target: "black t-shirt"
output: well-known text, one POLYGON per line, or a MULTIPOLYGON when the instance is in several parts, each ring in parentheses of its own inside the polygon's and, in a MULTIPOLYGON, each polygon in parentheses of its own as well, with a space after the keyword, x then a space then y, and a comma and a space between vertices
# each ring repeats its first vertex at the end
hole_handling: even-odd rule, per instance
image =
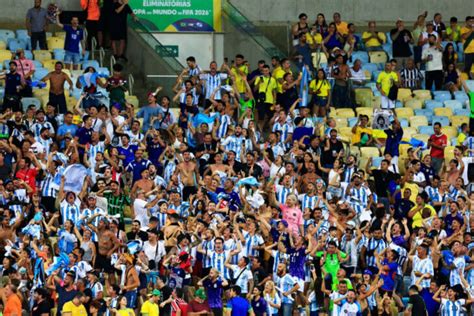
MULTIPOLYGON (((161 292, 161 302, 166 301, 171 295, 173 290, 168 286, 164 286, 163 288, 159 289, 161 292)), ((160 307, 159 309, 160 311, 160 315, 169 315, 169 314, 171 311, 171 304, 166 304, 164 307, 160 307)))
POLYGON ((61 312, 64 304, 70 301, 72 301, 75 296, 78 292, 77 290, 66 291, 64 287, 57 285, 56 288, 56 292, 58 293, 57 312, 57 316, 61 316, 61 312))
POLYGON ((263 175, 263 170, 260 166, 255 163, 254 163, 253 167, 253 171, 251 173, 251 168, 250 166, 246 164, 243 169, 244 172, 246 177, 252 176, 258 179, 263 175))
POLYGON ((337 140, 338 141, 334 142, 329 141, 329 150, 323 152, 323 156, 322 163, 325 165, 333 165, 339 152, 344 149, 344 147, 341 141, 337 140))
POLYGON ((256 285, 263 281, 264 279, 268 277, 268 273, 261 267, 253 271, 254 278, 254 282, 256 285))
POLYGON ((0 179, 4 181, 8 179, 11 179, 12 167, 9 165, 5 164, 2 166, 0 166, 0 179))
MULTIPOLYGON (((243 169, 243 164, 235 160, 233 165, 232 167, 233 171, 237 174, 241 172, 243 169)), ((226 161, 225 164, 228 165, 229 165, 228 161, 226 161)))
MULTIPOLYGON (((399 33, 398 37, 394 40, 392 45, 393 51, 393 57, 410 57, 412 54, 410 47, 410 42, 412 38, 411 32, 405 29, 399 33)), ((390 35, 396 34, 398 31, 398 29, 393 29, 390 31, 390 35)))
POLYGON ((411 308, 412 315, 426 315, 426 307, 425 302, 424 302, 422 297, 418 294, 414 294, 416 295, 411 295, 409 298, 408 304, 412 306, 412 310, 411 308))
POLYGON ((128 14, 132 14, 133 12, 128 4, 124 6, 124 8, 118 13, 114 10, 116 10, 122 5, 118 2, 114 4, 114 9, 111 22, 115 25, 121 27, 127 23, 127 16, 128 14))
POLYGON ((39 303, 35 302, 33 307, 31 313, 32 316, 39 316, 43 314, 50 314, 50 306, 46 299, 43 301, 39 303))
POLYGON ((19 95, 19 92, 17 91, 17 87, 22 85, 21 84, 21 78, 20 74, 16 73, 15 74, 10 73, 6 74, 5 83, 5 95, 19 95))
POLYGON ((140 230, 138 233, 130 232, 129 232, 126 234, 127 238, 127 240, 138 240, 147 241, 148 239, 148 234, 145 232, 140 230))
POLYGON ((384 198, 388 197, 388 192, 387 194, 389 182, 393 179, 394 174, 390 171, 386 172, 376 169, 378 170, 373 170, 372 173, 374 177, 376 188, 375 188, 377 196, 380 197, 384 197, 384 198))
MULTIPOLYGON (((211 143, 209 144, 203 143, 197 146, 196 152, 203 152, 203 155, 205 155, 204 153, 207 149, 208 153, 209 151, 216 152, 217 147, 217 143, 215 141, 211 141, 211 143)), ((209 153, 210 157, 205 157, 201 156, 201 158, 206 158, 205 161, 206 159, 208 163, 212 163, 214 158, 214 154, 210 154, 209 153)))

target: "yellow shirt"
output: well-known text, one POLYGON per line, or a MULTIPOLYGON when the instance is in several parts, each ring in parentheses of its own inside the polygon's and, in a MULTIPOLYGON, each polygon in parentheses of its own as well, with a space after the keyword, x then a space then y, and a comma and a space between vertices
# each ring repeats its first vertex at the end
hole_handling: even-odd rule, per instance
POLYGON ((402 197, 404 192, 407 188, 411 190, 411 192, 410 201, 411 201, 416 204, 416 198, 419 192, 419 186, 415 183, 411 183, 405 182, 404 186, 402 190, 402 197))
POLYGON ((379 74, 379 75, 377 79, 377 83, 381 85, 382 90, 385 94, 385 96, 388 96, 390 89, 392 85, 392 81, 394 82, 398 82, 398 77, 396 73, 392 72, 388 73, 384 71, 379 74))
POLYGON ((238 89, 239 93, 244 93, 246 92, 246 88, 245 83, 240 73, 245 73, 243 74, 248 75, 248 68, 245 64, 238 67, 239 68, 233 67, 231 69, 231 71, 235 76, 236 85, 238 89), (241 72, 237 71, 240 70, 240 71, 241 72))
POLYGON ((463 144, 467 137, 464 133, 460 133, 457 138, 457 144, 463 144))
POLYGON ((68 301, 70 302, 65 303, 62 310, 62 314, 69 313, 71 313, 67 315, 74 316, 87 316, 87 312, 83 304, 81 304, 78 306, 76 306, 72 301, 68 301))
MULTIPOLYGON (((436 212, 434 208, 430 205, 429 204, 425 204, 425 206, 413 216, 412 221, 412 228, 422 227, 423 226, 423 222, 422 213, 424 208, 426 208, 430 209, 431 212, 430 217, 432 217, 436 216, 436 212)), ((410 211, 418 207, 416 206, 414 206, 410 211)))
POLYGON ((117 310, 116 316, 135 316, 134 310, 130 308, 126 308, 126 309, 117 310))
POLYGON ((316 85, 316 81, 314 78, 310 83, 310 87, 309 85, 310 90, 312 93, 316 93, 319 89, 319 93, 315 94, 319 97, 328 97, 330 92, 331 87, 328 81, 326 80, 320 80, 316 85))
POLYGON ((446 29, 446 33, 449 37, 452 33, 453 35, 453 41, 457 42, 460 41, 460 37, 461 27, 458 25, 456 25, 456 27, 454 29, 449 26, 446 29))
MULTIPOLYGON (((259 88, 258 93, 266 93, 265 103, 274 104, 273 91, 277 89, 277 84, 275 79, 271 77, 264 77, 263 80, 262 84, 259 85, 259 88)), ((255 86, 256 84, 257 86, 261 79, 261 77, 257 77, 255 81, 255 86)))
POLYGON ((336 24, 337 31, 343 35, 348 35, 349 31, 347 22, 341 21, 339 25, 336 24))
POLYGON ((321 44, 323 39, 320 33, 316 33, 313 35, 312 36, 310 32, 306 33, 306 41, 308 45, 319 44, 321 44))
MULTIPOLYGON (((465 50, 464 48, 464 54, 473 53, 474 53, 474 41, 473 39, 465 50)), ((461 31, 461 37, 464 34, 469 32, 471 30, 466 27, 464 27, 466 26, 462 27, 460 33, 461 31)), ((465 40, 462 40, 462 41, 464 45, 465 40)))
POLYGON ((283 93, 283 87, 282 89, 283 84, 278 82, 281 78, 283 80, 284 75, 286 74, 285 69, 284 71, 280 65, 279 67, 275 68, 272 74, 272 77, 276 80, 277 84, 277 93, 283 93))
POLYGON ((375 47, 380 46, 386 42, 386 35, 382 32, 377 32, 377 34, 378 38, 373 38, 371 32, 364 32, 362 35, 362 40, 370 38, 365 44, 366 47, 375 47))
POLYGON ((360 143, 362 134, 364 133, 368 135, 372 135, 372 129, 369 127, 365 127, 357 126, 356 131, 356 132, 352 134, 352 139, 351 137, 352 144, 360 143))
POLYGON ((150 302, 150 300, 147 300, 142 306, 140 312, 141 314, 145 314, 147 316, 159 316, 159 311, 158 304, 150 302))

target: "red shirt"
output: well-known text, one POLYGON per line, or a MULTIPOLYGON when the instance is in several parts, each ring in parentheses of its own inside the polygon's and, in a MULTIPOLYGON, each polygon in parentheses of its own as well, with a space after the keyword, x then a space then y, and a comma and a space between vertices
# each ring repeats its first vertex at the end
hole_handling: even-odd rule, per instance
MULTIPOLYGON (((431 144, 433 144, 439 146, 447 146, 447 136, 444 134, 437 135, 433 134, 430 138, 431 144)), ((440 149, 432 147, 431 148, 430 155, 434 158, 444 159, 444 149, 440 149)))
POLYGON ((27 169, 23 169, 19 170, 16 174, 16 177, 24 181, 32 188, 33 192, 37 191, 36 190, 36 181, 37 169, 35 168, 29 168, 27 169))

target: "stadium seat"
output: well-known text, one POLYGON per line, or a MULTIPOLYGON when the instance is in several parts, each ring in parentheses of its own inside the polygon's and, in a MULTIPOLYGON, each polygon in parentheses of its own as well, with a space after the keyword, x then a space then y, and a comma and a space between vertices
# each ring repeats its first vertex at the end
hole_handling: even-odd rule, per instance
POLYGON ((408 139, 412 138, 412 136, 418 133, 417 129, 413 127, 405 127, 407 128, 403 128, 403 138, 407 138, 408 139))
POLYGON ((35 97, 31 98, 23 98, 21 99, 23 110, 26 111, 28 107, 29 106, 33 104, 37 110, 38 109, 41 108, 41 102, 38 98, 34 98, 35 97))
POLYGON ((450 139, 458 136, 458 128, 455 126, 443 126, 442 128, 442 132, 450 139))
POLYGON ((437 122, 441 124, 441 126, 448 126, 450 125, 450 121, 448 116, 436 116, 436 115, 432 117, 432 124, 433 124, 437 122))
POLYGON ((49 51, 53 51, 55 49, 64 49, 64 45, 65 41, 63 38, 55 37, 51 37, 47 39, 47 43, 48 49, 49 51))
POLYGON ((15 38, 16 36, 14 32, 12 30, 0 29, 0 38, 1 38, 7 41, 10 39, 15 38))
POLYGON ((454 98, 462 103, 469 100, 469 98, 467 94, 463 91, 455 91, 454 94, 454 98))
POLYGON ((97 71, 101 76, 108 77, 110 76, 110 72, 108 68, 106 67, 101 67, 97 69, 97 71))
POLYGON ((94 60, 87 60, 89 61, 84 61, 84 63, 82 64, 82 68, 84 71, 87 67, 91 67, 95 68, 96 72, 100 67, 100 65, 98 61, 94 60))
POLYGON ((335 116, 337 117, 344 118, 348 118, 355 117, 354 112, 351 108, 340 108, 335 110, 335 116))
POLYGON ((40 80, 46 76, 49 72, 47 69, 43 68, 37 68, 34 73, 33 78, 35 80, 40 80))
POLYGON ((439 107, 440 108, 435 108, 433 111, 435 116, 444 116, 449 117, 453 115, 452 110, 453 109, 449 108, 439 107))
POLYGON ((54 49, 53 52, 53 58, 56 60, 64 61, 65 51, 64 49, 54 49))
POLYGON ((425 144, 427 143, 430 136, 431 135, 423 134, 417 134, 413 135, 413 138, 421 141, 425 143, 425 144))
POLYGON ((466 80, 465 82, 470 91, 474 91, 474 80, 466 80))
POLYGON ((352 57, 351 55, 353 61, 357 59, 361 60, 362 64, 370 63, 369 62, 369 57, 367 53, 368 52, 360 51, 356 51, 352 53, 352 57))
POLYGON ((379 76, 382 71, 378 70, 372 72, 372 77, 374 81, 378 81, 377 80, 379 76))
POLYGON ((54 71, 55 65, 57 61, 58 60, 51 59, 53 60, 43 60, 43 67, 48 70, 50 71, 54 71))
POLYGON ((56 31, 55 36, 62 39, 65 39, 66 35, 66 32, 57 32, 56 31))
POLYGON ((35 60, 42 61, 47 60, 51 60, 52 56, 51 57, 51 52, 47 50, 36 50, 33 52, 34 58, 35 60))
POLYGON ((404 105, 406 108, 417 109, 421 109, 423 106, 423 102, 421 100, 417 99, 408 99, 404 104, 404 105))
POLYGON ((335 119, 336 123, 336 125, 338 128, 342 127, 346 127, 348 126, 348 122, 347 118, 340 118, 336 117, 335 119))
POLYGON ((459 127, 464 123, 470 124, 469 123, 469 117, 467 116, 455 115, 450 118, 451 121, 451 125, 455 127, 459 127))
POLYGON ((469 117, 470 115, 470 110, 468 109, 455 109, 454 111, 454 115, 459 116, 464 116, 469 117))
POLYGON ((348 125, 346 126, 351 127, 355 126, 356 122, 357 124, 358 118, 356 117, 352 117, 354 118, 349 118, 347 119, 348 125))
POLYGON ((445 161, 446 165, 448 164, 450 160, 454 159, 454 152, 455 146, 449 146, 445 147, 444 153, 445 155, 445 161))
POLYGON ((407 100, 412 98, 412 91, 409 89, 403 88, 399 88, 398 91, 397 99, 402 101, 405 102, 407 100))
POLYGON ((369 59, 371 63, 380 64, 385 64, 387 61, 387 54, 383 51, 373 51, 368 53, 369 55, 369 59))
POLYGON ((328 61, 327 58, 326 54, 322 52, 315 52, 311 54, 312 58, 312 62, 314 67, 317 68, 322 68, 321 65, 321 64, 325 63, 326 65, 328 61))
POLYGON ((28 59, 32 60, 33 58, 33 53, 29 50, 25 50, 24 52, 26 60, 27 59, 28 59))
POLYGON ((371 104, 371 100, 373 95, 372 90, 368 88, 356 88, 355 90, 354 88, 355 94, 355 101, 357 105, 364 106, 368 106, 371 104))
POLYGON ((431 91, 427 90, 414 90, 413 92, 414 96, 416 99, 425 100, 432 100, 431 91))
POLYGON ((365 80, 369 81, 372 80, 372 72, 367 70, 364 70, 365 78, 365 80))
POLYGON ((448 101, 444 101, 443 103, 446 108, 450 108, 452 110, 458 109, 462 109, 463 108, 463 104, 460 101, 456 100, 446 100, 448 101))
POLYGON ((12 56, 12 53, 8 50, 0 50, 0 63, 4 63, 2 62, 9 60, 7 61, 11 60, 12 56))
POLYGON ((378 157, 380 156, 380 152, 378 148, 376 147, 360 147, 360 151, 361 157, 378 157))
POLYGON ((19 38, 23 38, 28 36, 28 30, 26 29, 18 29, 14 32, 16 33, 16 37, 19 38))
POLYGON ((431 100, 425 100, 424 104, 426 109, 430 109, 434 111, 435 108, 438 108, 443 107, 443 103, 441 101, 431 100))
POLYGON ((435 100, 443 102, 448 100, 452 100, 452 97, 450 93, 446 94, 439 94, 434 96, 434 100, 435 100))
POLYGON ((408 119, 404 118, 400 118, 402 119, 399 119, 400 124, 402 128, 406 128, 410 126, 409 125, 408 119))
POLYGON ((5 41, 1 40, 0 41, 0 50, 5 50, 7 49, 7 45, 5 41))
POLYGON ((19 39, 13 38, 8 40, 8 47, 11 52, 16 51, 19 49, 21 49, 26 50, 28 46, 27 41, 23 39, 19 39))
POLYGON ((398 118, 405 118, 409 119, 410 117, 414 116, 414 112, 412 108, 408 107, 404 107, 406 108, 397 108, 396 107, 395 112, 398 118))
POLYGON ((341 127, 337 129, 341 138, 343 142, 350 142, 352 137, 352 128, 350 127, 341 127))
POLYGON ((373 108, 371 107, 359 107, 355 108, 357 116, 362 115, 366 115, 370 118, 374 117, 373 116, 373 108))
POLYGON ((370 62, 372 63, 367 63, 362 65, 362 69, 365 70, 367 70, 371 72, 379 70, 377 65, 378 64, 370 62))
POLYGON ((428 122, 426 117, 422 116, 414 116, 409 118, 410 126, 416 128, 420 126, 427 125, 428 125, 428 122))
POLYGON ((434 127, 425 125, 423 126, 418 126, 418 128, 417 129, 419 134, 424 134, 431 135, 433 132, 433 128, 434 127))
MULTIPOLYGON (((125 98, 127 103, 133 104, 132 105, 136 108, 138 108, 139 104, 139 101, 137 97, 133 95, 130 95, 125 98)), ((179 113, 178 116, 179 118, 179 113)))
POLYGON ((415 115, 419 115, 428 117, 432 117, 434 115, 433 110, 429 109, 416 109, 414 110, 415 114, 415 115))

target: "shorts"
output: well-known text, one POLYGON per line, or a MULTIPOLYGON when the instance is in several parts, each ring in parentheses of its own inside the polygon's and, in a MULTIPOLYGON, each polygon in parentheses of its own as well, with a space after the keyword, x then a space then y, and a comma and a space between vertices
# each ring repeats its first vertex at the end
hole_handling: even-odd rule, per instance
POLYGON ((111 258, 107 258, 107 257, 97 253, 95 264, 95 268, 99 270, 103 270, 104 272, 109 273, 114 272, 114 268, 111 263, 111 258))
POLYGON ((304 286, 305 280, 298 277, 293 277, 293 278, 297 283, 299 286, 298 290, 299 292, 303 292, 304 290, 304 286))
POLYGON ((384 109, 394 109, 395 107, 395 101, 391 100, 386 96, 382 96, 381 99, 381 108, 384 109))
POLYGON ((271 108, 272 108, 273 104, 269 103, 265 103, 261 104, 257 104, 257 106, 258 116, 259 120, 265 120, 265 116, 266 116, 270 118, 272 117, 272 112, 273 112, 271 108))
POLYGON ((316 106, 323 107, 327 106, 328 99, 329 98, 325 97, 314 96, 313 99, 313 105, 316 106))
POLYGON ((76 65, 80 64, 81 60, 81 54, 68 51, 65 52, 64 63, 67 64, 72 64, 76 65))
POLYGON ((49 103, 56 107, 56 108, 60 114, 65 114, 67 111, 67 105, 65 95, 64 93, 58 95, 51 93, 49 93, 49 103))
POLYGON ((137 299, 137 290, 132 290, 134 291, 127 291, 124 295, 127 299, 127 307, 133 309, 136 307, 137 299))

